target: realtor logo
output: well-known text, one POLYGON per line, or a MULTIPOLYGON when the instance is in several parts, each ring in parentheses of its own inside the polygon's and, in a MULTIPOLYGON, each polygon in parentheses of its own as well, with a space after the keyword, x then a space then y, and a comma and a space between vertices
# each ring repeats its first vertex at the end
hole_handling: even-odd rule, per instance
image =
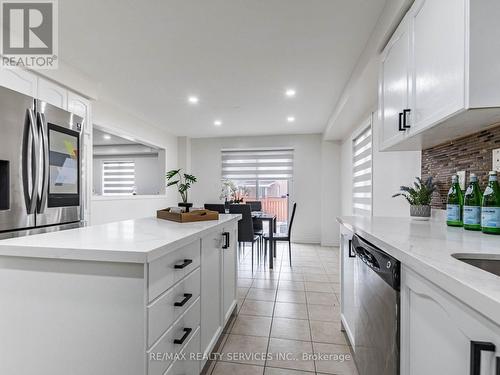
POLYGON ((33 0, 29 1, 11 0, 0 0, 1 7, 2 33, 1 39, 2 43, 2 66, 8 68, 14 68, 21 67, 33 69, 53 69, 57 68, 57 30, 57 0, 33 0))

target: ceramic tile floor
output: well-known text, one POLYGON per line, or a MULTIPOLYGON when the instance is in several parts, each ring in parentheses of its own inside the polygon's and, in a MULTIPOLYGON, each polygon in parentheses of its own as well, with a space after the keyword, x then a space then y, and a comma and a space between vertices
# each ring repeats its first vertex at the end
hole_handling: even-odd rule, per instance
POLYGON ((227 328, 218 350, 221 358, 212 362, 206 374, 211 375, 293 375, 320 374, 357 375, 348 345, 340 328, 340 315, 339 252, 338 248, 299 244, 292 244, 292 267, 289 266, 288 251, 281 243, 278 248, 274 271, 269 269, 262 259, 255 259, 254 271, 252 273, 250 251, 248 247, 244 253, 240 254, 238 280, 239 314, 227 328))

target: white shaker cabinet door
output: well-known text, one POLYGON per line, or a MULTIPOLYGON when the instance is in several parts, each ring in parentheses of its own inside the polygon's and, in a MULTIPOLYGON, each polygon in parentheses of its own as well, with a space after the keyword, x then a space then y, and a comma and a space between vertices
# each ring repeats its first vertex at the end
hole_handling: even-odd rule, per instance
POLYGON ((37 77, 33 73, 29 72, 19 69, 0 69, 0 85, 7 88, 29 96, 36 97, 37 93, 37 77))
POLYGON ((382 148, 389 146, 404 137, 405 130, 400 130, 400 122, 403 118, 401 117, 404 110, 408 108, 410 56, 410 43, 409 26, 406 17, 399 26, 381 55, 381 68, 379 86, 379 111, 381 122, 381 136, 382 148))
POLYGON ((42 78, 39 78, 38 83, 38 93, 37 98, 48 103, 53 105, 59 108, 66 110, 68 109, 68 90, 62 87, 57 84, 42 78))
POLYGON ((230 235, 227 239, 228 243, 224 244, 228 247, 223 249, 223 318, 222 316, 224 326, 229 319, 237 302, 237 289, 236 285, 237 259, 237 224, 233 224, 232 226, 224 228, 224 233, 228 233, 230 235))
POLYGON ((222 314, 222 231, 218 229, 204 236, 201 241, 201 338, 201 347, 202 353, 207 354, 212 350, 223 328, 222 314))
MULTIPOLYGON (((500 328, 477 314, 472 310, 433 284, 407 268, 403 266, 401 292, 402 299, 401 314, 401 375, 427 375, 431 374, 450 375, 470 375, 471 362, 478 362, 479 358, 471 358, 471 346, 473 342, 480 342, 489 343, 495 346, 497 351, 500 349, 500 328)), ((495 369, 496 363, 495 352, 482 351, 480 357, 481 366, 480 375, 496 375, 495 369)))
POLYGON ((466 0, 417 0, 411 10, 413 33, 413 94, 411 132, 417 132, 432 125, 465 108, 465 68, 466 44, 465 31, 466 27, 465 18, 466 0))
POLYGON ((340 239, 341 243, 341 316, 343 327, 355 352, 356 351, 355 336, 356 299, 355 292, 355 273, 354 275, 355 256, 351 248, 352 233, 342 227, 341 231, 342 231, 340 239))

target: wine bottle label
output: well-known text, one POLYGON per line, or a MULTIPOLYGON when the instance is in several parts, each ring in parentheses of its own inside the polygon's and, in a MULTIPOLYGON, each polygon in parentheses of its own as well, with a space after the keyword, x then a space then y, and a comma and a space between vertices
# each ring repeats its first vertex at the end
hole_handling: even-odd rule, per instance
POLYGON ((460 221, 461 217, 460 216, 460 205, 452 204, 447 204, 447 221, 460 221))
POLYGON ((467 191, 466 189, 465 195, 469 195, 473 193, 473 188, 472 186, 468 186, 467 191))
POLYGON ((481 226, 487 228, 500 228, 500 207, 482 207, 481 222, 481 226))
POLYGON ((464 206, 464 211, 463 220, 464 224, 469 225, 477 225, 481 224, 481 207, 477 206, 464 206))

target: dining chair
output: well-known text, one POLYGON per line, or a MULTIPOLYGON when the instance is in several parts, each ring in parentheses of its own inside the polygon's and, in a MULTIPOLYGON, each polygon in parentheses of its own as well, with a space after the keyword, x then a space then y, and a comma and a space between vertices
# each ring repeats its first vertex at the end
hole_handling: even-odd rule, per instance
POLYGON ((222 214, 226 213, 225 210, 225 205, 223 204, 204 204, 204 208, 211 211, 215 211, 222 214))
MULTIPOLYGON (((254 233, 260 237, 259 239, 261 243, 261 249, 263 249, 263 234, 264 236, 263 222, 260 220, 253 220, 254 233)), ((251 209, 252 212, 257 211, 262 211, 262 202, 260 201, 245 201, 245 205, 246 204, 250 205, 251 209)))
POLYGON ((252 216, 251 211, 250 205, 244 204, 233 204, 229 206, 229 212, 232 214, 242 214, 242 219, 238 223, 238 241, 240 248, 242 245, 244 250, 245 243, 251 243, 252 267, 252 273, 254 266, 254 246, 256 242, 260 247, 259 236, 254 233, 252 216))
MULTIPOLYGON (((290 267, 292 265, 291 260, 291 233, 294 220, 295 216, 297 203, 295 201, 292 209, 292 213, 287 233, 286 234, 280 233, 273 233, 273 237, 272 239, 274 243, 272 247, 272 248, 276 249, 276 242, 288 242, 290 267)), ((270 241, 270 235, 266 234, 263 236, 265 243, 265 252, 267 255, 267 249, 268 241, 270 241)))
POLYGON ((260 201, 245 201, 245 204, 249 204, 251 206, 251 210, 254 211, 262 211, 262 202, 260 201))

